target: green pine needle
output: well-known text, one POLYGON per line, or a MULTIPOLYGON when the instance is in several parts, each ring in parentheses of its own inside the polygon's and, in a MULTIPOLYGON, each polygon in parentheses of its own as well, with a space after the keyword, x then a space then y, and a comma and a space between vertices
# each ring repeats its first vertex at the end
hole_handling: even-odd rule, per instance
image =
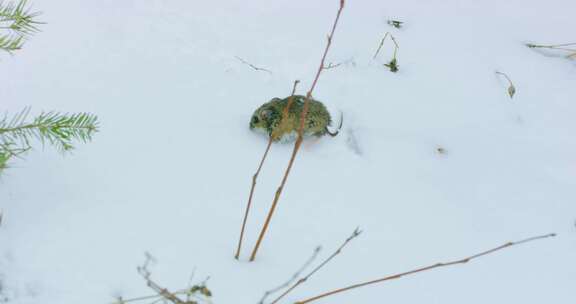
POLYGON ((38 12, 32 12, 29 7, 27 0, 20 0, 17 4, 10 2, 6 4, 0 1, 0 30, 4 30, 4 33, 0 33, 0 49, 10 53, 13 51, 21 49, 22 46, 26 37, 31 35, 40 30, 36 26, 43 23, 36 20, 36 18, 41 14, 38 12))
POLYGON ((72 150, 76 142, 80 142, 84 143, 90 141, 95 133, 98 132, 98 120, 96 115, 85 113, 79 113, 71 114, 55 112, 48 112, 42 113, 30 121, 26 121, 29 115, 30 109, 26 108, 10 119, 6 116, 0 120, 0 172, 7 167, 8 161, 32 149, 32 142, 36 140, 40 142, 44 145, 48 143, 60 151, 64 152, 72 150))

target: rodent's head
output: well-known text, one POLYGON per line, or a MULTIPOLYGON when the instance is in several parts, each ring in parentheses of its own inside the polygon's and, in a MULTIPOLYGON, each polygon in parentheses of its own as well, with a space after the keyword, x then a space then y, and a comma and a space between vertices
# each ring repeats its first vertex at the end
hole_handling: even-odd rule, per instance
POLYGON ((280 118, 280 114, 277 108, 277 103, 282 100, 278 98, 274 98, 257 109, 253 114, 250 121, 250 129, 253 130, 262 131, 268 134, 271 134, 275 121, 280 118))

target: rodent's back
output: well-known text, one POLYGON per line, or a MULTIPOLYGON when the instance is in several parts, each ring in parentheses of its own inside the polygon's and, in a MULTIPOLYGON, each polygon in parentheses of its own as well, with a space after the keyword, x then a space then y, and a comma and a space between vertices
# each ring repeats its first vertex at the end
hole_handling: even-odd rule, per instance
MULTIPOLYGON (((313 135, 320 136, 326 134, 326 127, 330 125, 331 121, 331 117, 325 106, 319 101, 309 98, 309 104, 308 111, 305 119, 304 130, 305 135, 313 135)), ((306 97, 301 95, 294 95, 292 103, 289 109, 289 113, 286 126, 284 132, 294 131, 298 131, 300 127, 300 121, 306 97)), ((277 102, 281 104, 282 111, 286 108, 291 97, 289 97, 277 102)))
MULTIPOLYGON (((306 97, 301 95, 289 96, 283 99, 275 98, 259 107, 254 114, 250 126, 253 129, 267 130, 267 133, 276 141, 289 141, 295 138, 300 127, 300 121, 306 97), (290 100, 293 100, 288 110, 288 114, 285 121, 282 121, 286 108, 290 100)), ((309 136, 313 135, 320 136, 327 134, 327 127, 331 122, 331 117, 325 106, 319 101, 310 98, 308 110, 305 121, 304 128, 304 135, 309 136)))

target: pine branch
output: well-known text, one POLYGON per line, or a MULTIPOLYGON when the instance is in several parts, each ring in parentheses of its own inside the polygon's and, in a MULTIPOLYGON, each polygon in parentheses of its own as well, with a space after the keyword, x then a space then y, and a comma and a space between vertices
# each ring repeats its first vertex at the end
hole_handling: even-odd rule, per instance
POLYGON ((47 142, 54 146, 61 151, 68 151, 73 149, 73 141, 79 141, 84 143, 91 140, 94 133, 98 131, 98 125, 97 116, 87 113, 79 113, 71 114, 55 112, 46 112, 39 115, 30 122, 26 122, 30 110, 27 108, 19 113, 9 121, 6 117, 0 121, 0 142, 5 144, 19 145, 24 149, 29 149, 31 140, 36 139, 40 141, 44 144, 47 142))
POLYGON ((11 53, 14 51, 19 50, 22 48, 24 41, 24 37, 22 36, 6 35, 0 35, 0 50, 3 50, 9 53, 11 53))
POLYGON ((13 1, 7 4, 0 3, 0 28, 10 30, 22 36, 29 35, 39 31, 39 30, 36 26, 43 23, 35 20, 41 14, 38 12, 32 12, 28 5, 28 0, 20 0, 18 4, 14 5, 13 1))
POLYGON ((27 147, 19 147, 19 146, 9 142, 5 142, 7 143, 0 143, 0 172, 8 167, 7 163, 11 159, 17 157, 26 152, 31 148, 27 147))
POLYGON ((35 118, 30 122, 26 121, 29 115, 30 109, 26 108, 10 119, 6 116, 0 120, 0 171, 6 168, 8 161, 23 154, 31 149, 33 140, 39 141, 43 144, 48 143, 53 146, 59 151, 63 152, 72 150, 75 142, 87 142, 91 140, 94 133, 98 132, 98 125, 97 116, 86 113, 67 114, 63 113, 55 112, 42 113, 35 118))
POLYGON ((21 48, 23 45, 25 38, 39 31, 38 27, 36 26, 43 23, 36 20, 40 13, 31 11, 27 0, 21 0, 16 4, 10 2, 6 4, 0 1, 0 29, 9 32, 0 34, 0 49, 10 53, 21 48))

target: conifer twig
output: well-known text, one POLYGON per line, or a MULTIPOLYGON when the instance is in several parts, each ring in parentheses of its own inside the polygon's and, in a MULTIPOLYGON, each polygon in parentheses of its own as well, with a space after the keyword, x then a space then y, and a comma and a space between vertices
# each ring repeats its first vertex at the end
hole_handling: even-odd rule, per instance
MULTIPOLYGON (((253 176, 252 181, 248 202, 246 207, 244 216, 241 228, 240 235, 235 255, 235 259, 239 259, 241 249, 247 220, 251 206, 257 180, 257 178, 261 170, 264 163, 274 138, 270 135, 266 149, 262 157, 259 165, 256 172, 253 176)), ((287 115, 287 111, 290 106, 298 84, 300 80, 296 80, 294 83, 291 94, 291 98, 289 99, 287 107, 284 115, 287 115)))
POLYGON ((27 36, 39 31, 37 25, 43 23, 36 20, 40 13, 31 11, 28 7, 28 0, 19 0, 17 4, 13 2, 9 2, 5 4, 0 0, 0 29, 8 33, 0 33, 0 50, 3 50, 9 53, 21 49, 27 36))
POLYGON ((504 249, 510 247, 534 241, 548 238, 556 236, 555 232, 550 234, 543 235, 527 238, 519 241, 509 242, 499 246, 473 255, 457 260, 442 263, 438 263, 404 272, 365 282, 356 284, 326 292, 310 298, 296 302, 296 304, 303 304, 308 303, 336 294, 369 285, 380 283, 385 281, 397 279, 410 275, 431 270, 433 269, 467 263, 472 260, 491 254, 504 249))
POLYGON ((295 159, 303 140, 304 123, 308 112, 309 104, 312 93, 318 81, 320 74, 324 70, 326 57, 332 42, 333 36, 339 20, 342 11, 344 7, 345 0, 340 0, 340 5, 330 33, 327 37, 327 43, 314 79, 309 91, 307 92, 300 118, 300 124, 298 132, 298 136, 294 145, 294 148, 283 178, 277 190, 271 207, 266 218, 266 220, 261 230, 257 241, 250 257, 250 261, 254 261, 261 243, 268 228, 275 209, 287 180, 295 159))
POLYGON ((273 301, 272 300, 271 304, 275 304, 300 285, 306 282, 310 277, 316 273, 332 260, 335 257, 340 254, 343 249, 348 243, 361 234, 361 230, 358 228, 356 228, 350 237, 349 236, 339 248, 321 263, 316 267, 308 274, 299 280, 283 293, 273 301))
POLYGON ((16 114, 10 119, 6 116, 0 119, 0 171, 6 167, 6 163, 11 159, 19 156, 28 151, 32 148, 31 141, 35 139, 44 144, 47 142, 54 146, 59 150, 64 152, 73 149, 73 145, 75 141, 86 142, 90 141, 94 133, 98 132, 98 121, 97 116, 86 113, 77 113, 73 114, 54 112, 41 113, 29 122, 28 119, 30 108, 25 108, 24 110, 16 114))
POLYGON ((30 147, 30 141, 35 138, 39 140, 43 143, 47 141, 62 151, 67 151, 73 148, 72 141, 77 140, 84 142, 90 141, 94 133, 98 131, 98 121, 97 116, 87 113, 78 113, 72 114, 53 112, 48 112, 42 113, 34 118, 31 122, 26 122, 30 109, 26 109, 17 114, 9 121, 6 116, 0 120, 0 141, 3 145, 20 143, 26 149, 30 147))

